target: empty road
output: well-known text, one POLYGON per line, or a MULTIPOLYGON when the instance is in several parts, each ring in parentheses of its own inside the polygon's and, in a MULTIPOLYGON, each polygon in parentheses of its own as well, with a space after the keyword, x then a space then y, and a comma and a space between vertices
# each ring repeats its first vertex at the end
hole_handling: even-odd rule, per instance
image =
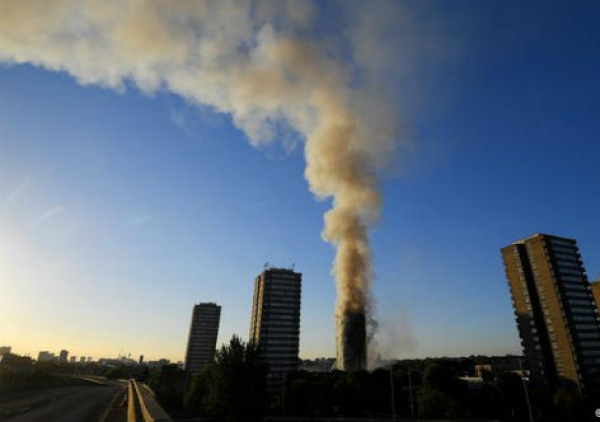
POLYGON ((56 388, 29 392, 15 393, 0 397, 0 422, 51 422, 55 421, 68 422, 98 422, 111 403, 116 394, 120 392, 122 387, 117 384, 111 384, 91 386, 77 386, 56 388))

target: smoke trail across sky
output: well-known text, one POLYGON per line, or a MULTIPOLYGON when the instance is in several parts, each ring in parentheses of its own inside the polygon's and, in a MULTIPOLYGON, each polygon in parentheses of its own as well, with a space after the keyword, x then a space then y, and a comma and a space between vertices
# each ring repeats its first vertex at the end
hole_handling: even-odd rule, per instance
POLYGON ((306 164, 305 176, 313 193, 320 199, 332 198, 334 207, 326 213, 323 238, 337 247, 334 269, 338 292, 337 316, 350 312, 369 312, 369 287, 372 277, 368 231, 379 218, 381 202, 377 176, 394 150, 395 128, 393 113, 365 75, 378 64, 364 56, 370 40, 361 38, 362 50, 353 50, 354 28, 347 28, 344 37, 349 48, 342 54, 334 41, 341 38, 318 35, 319 11, 314 3, 302 1, 273 1, 61 0, 30 0, 22 2, 0 0, 0 61, 9 64, 28 63, 51 70, 68 72, 82 84, 94 84, 118 90, 134 85, 145 92, 170 91, 193 104, 213 107, 216 111, 230 115, 234 124, 244 132, 252 144, 258 145, 291 135, 304 141, 306 164))

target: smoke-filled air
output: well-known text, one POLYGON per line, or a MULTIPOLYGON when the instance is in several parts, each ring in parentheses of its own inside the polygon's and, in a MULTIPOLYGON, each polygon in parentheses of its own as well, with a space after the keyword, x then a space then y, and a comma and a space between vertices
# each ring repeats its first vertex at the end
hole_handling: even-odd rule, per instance
POLYGON ((340 317, 348 312, 369 314, 370 288, 372 277, 368 231, 379 218, 381 204, 377 176, 394 149, 394 126, 389 107, 363 75, 359 58, 340 54, 335 42, 345 38, 352 49, 352 28, 346 28, 343 35, 314 30, 319 24, 319 9, 311 2, 267 1, 113 0, 0 0, 0 61, 6 65, 26 63, 70 74, 82 85, 93 84, 121 91, 134 86, 147 93, 172 92, 195 105, 212 107, 215 111, 230 115, 234 124, 244 132, 254 146, 278 140, 298 139, 303 143, 306 161, 305 176, 311 190, 318 199, 332 199, 333 205, 324 218, 323 239, 335 246, 336 254, 333 270, 337 284, 338 334, 340 317))

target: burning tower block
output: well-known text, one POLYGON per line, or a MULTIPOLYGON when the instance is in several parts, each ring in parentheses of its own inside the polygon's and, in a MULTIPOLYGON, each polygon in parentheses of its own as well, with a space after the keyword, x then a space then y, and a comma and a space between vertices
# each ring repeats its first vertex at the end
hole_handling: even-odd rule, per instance
POLYGON ((339 330, 338 341, 337 369, 345 371, 356 371, 366 369, 367 354, 366 349, 366 321, 365 314, 361 312, 347 312, 341 316, 338 323, 340 324, 339 330))

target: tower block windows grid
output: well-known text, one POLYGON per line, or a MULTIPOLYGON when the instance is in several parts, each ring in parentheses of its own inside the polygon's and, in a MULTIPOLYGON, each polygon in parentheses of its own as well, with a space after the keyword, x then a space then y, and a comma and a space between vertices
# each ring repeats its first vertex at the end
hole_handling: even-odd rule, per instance
POLYGON ((268 368, 267 385, 270 392, 276 391, 283 381, 285 374, 296 370, 298 365, 301 297, 301 285, 302 275, 288 269, 271 268, 264 271, 255 278, 252 311, 250 329, 250 340, 259 346, 261 358, 268 368))
POLYGON ((214 359, 219 326, 220 321, 221 307, 213 303, 201 303, 194 306, 192 316, 186 354, 185 366, 186 370, 196 374, 203 367, 214 359))
POLYGON ((543 234, 537 234, 526 239, 522 239, 502 249, 504 263, 521 341, 533 380, 554 390, 561 385, 577 388, 583 394, 598 391, 600 375, 600 341, 593 340, 600 331, 600 320, 585 269, 575 240, 543 234))

